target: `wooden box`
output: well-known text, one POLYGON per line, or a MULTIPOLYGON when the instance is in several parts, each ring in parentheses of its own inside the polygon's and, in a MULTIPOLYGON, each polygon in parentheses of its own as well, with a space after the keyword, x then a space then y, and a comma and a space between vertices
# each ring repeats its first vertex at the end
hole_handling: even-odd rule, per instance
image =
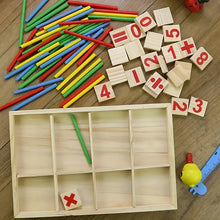
POLYGON ((14 214, 16 218, 35 217, 65 216, 72 215, 85 215, 115 213, 136 212, 177 209, 177 205, 174 151, 173 130, 171 104, 147 104, 143 105, 134 105, 60 109, 18 111, 10 112, 10 128, 13 194, 14 214), (70 190, 77 189, 82 202, 82 206, 69 211, 65 211, 59 195, 70 190), (84 155, 69 114, 74 114, 92 159, 92 165, 89 165, 84 155))

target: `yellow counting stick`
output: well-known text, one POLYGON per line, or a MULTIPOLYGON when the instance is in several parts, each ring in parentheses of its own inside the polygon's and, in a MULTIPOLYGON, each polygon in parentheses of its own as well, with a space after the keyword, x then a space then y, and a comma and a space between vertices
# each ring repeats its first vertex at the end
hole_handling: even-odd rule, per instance
POLYGON ((138 16, 139 15, 127 14, 113 13, 99 12, 93 12, 88 15, 95 15, 108 16, 121 17, 125 17, 134 18, 138 16))
POLYGON ((89 6, 85 7, 75 12, 71 13, 71 14, 57 20, 45 26, 44 25, 44 29, 49 29, 49 28, 58 24, 61 22, 71 18, 74 16, 79 14, 91 8, 92 7, 89 6))
POLYGON ((86 69, 77 77, 67 86, 66 85, 65 89, 64 89, 60 92, 63 94, 67 91, 75 84, 84 76, 97 65, 102 61, 101 58, 99 58, 94 62, 92 63, 94 64, 92 64, 86 69))
POLYGON ((94 45, 94 43, 92 42, 86 47, 76 56, 67 64, 59 71, 56 73, 54 77, 57 78, 61 75, 71 66, 85 53, 88 49, 94 45))
POLYGON ((81 41, 81 38, 79 38, 74 41, 63 47, 52 54, 46 57, 40 61, 36 63, 36 66, 39 66, 46 62, 57 55, 69 48, 80 41, 81 41))
POLYGON ((57 28, 51 31, 36 38, 34 38, 34 39, 27 42, 21 45, 21 48, 24 48, 33 44, 46 38, 49 37, 49 36, 54 34, 64 29, 62 28, 64 27, 61 27, 57 28))
POLYGON ((58 42, 54 44, 42 51, 33 56, 19 64, 15 66, 15 69, 17 69, 22 66, 34 59, 46 52, 51 50, 60 45, 60 43, 58 42))
POLYGON ((36 36, 39 36, 46 33, 48 31, 45 30, 43 30, 38 32, 34 35, 36 36))
POLYGON ((103 75, 99 78, 89 86, 76 96, 63 106, 63 108, 67 108, 75 102, 85 94, 89 91, 96 85, 100 82, 105 79, 105 76, 103 75))
POLYGON ((91 61, 96 57, 96 54, 94 53, 92 54, 79 66, 63 81, 55 88, 58 90, 59 90, 71 79, 80 71, 91 61))

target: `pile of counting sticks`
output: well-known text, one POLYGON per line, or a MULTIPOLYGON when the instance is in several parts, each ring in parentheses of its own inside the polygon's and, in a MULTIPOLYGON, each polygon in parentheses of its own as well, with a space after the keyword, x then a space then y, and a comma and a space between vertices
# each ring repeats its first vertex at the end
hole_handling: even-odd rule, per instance
POLYGON ((19 44, 20 50, 7 69, 9 73, 3 78, 7 79, 16 76, 16 80, 21 82, 18 89, 13 94, 19 94, 26 93, 26 94, 0 107, 0 111, 19 102, 22 102, 11 109, 17 110, 54 89, 61 90, 61 94, 67 99, 64 100, 65 104, 60 105, 65 108, 69 106, 76 101, 100 82, 106 78, 102 73, 94 74, 104 65, 100 58, 95 59, 96 55, 93 51, 100 44, 112 49, 115 45, 103 41, 113 29, 110 25, 110 20, 129 21, 134 21, 134 18, 137 17, 138 12, 128 11, 121 11, 115 6, 84 2, 60 0, 51 7, 40 14, 36 16, 39 11, 43 10, 43 7, 49 0, 43 0, 33 12, 25 19, 26 4, 26 0, 23 0, 19 44), (75 62, 78 66, 67 78, 63 79, 62 74, 70 68, 75 62), (31 31, 27 40, 23 43, 23 33, 31 31), (54 74, 54 79, 50 80, 46 80, 50 74, 54 74), (64 10, 69 7, 69 10, 64 10))
MULTIPOLYGON (((189 112, 203 117, 205 113, 208 102, 192 96, 190 100, 179 97, 185 81, 190 79, 193 62, 202 71, 212 60, 212 56, 202 47, 197 49, 192 37, 182 40, 181 39, 180 25, 174 23, 172 15, 169 7, 158 9, 153 11, 154 19, 147 11, 140 15, 134 11, 121 11, 115 6, 106 5, 84 2, 60 0, 50 8, 35 18, 32 14, 26 19, 27 23, 25 32, 32 31, 25 43, 22 43, 22 36, 24 25, 21 25, 20 44, 21 49, 8 68, 9 73, 4 77, 7 79, 15 75, 19 76, 15 79, 22 82, 15 94, 31 91, 23 96, 1 107, 0 110, 22 100, 25 100, 11 110, 16 110, 55 88, 60 91, 65 99, 59 106, 66 108, 70 106, 94 87, 99 102, 105 101, 115 97, 113 86, 127 81, 130 87, 138 86, 144 83, 143 90, 155 98, 162 92, 172 97, 173 114, 182 115, 187 115, 189 112), (99 58, 93 62, 92 61, 96 56, 93 52, 99 44, 109 47, 108 53, 113 67, 105 70, 110 81, 99 84, 106 77, 100 73, 94 75, 103 65, 103 61, 99 58), (123 64, 140 57, 145 72, 151 71, 160 68, 162 74, 155 72, 146 80, 141 66, 128 70, 124 70, 123 64), (115 30, 110 26, 104 32, 104 28, 110 25, 110 20, 128 21, 132 23, 115 30), (68 76, 64 79, 61 75, 75 63, 77 63, 77 68, 68 76), (57 16, 55 15, 69 6, 75 5, 75 7, 68 11, 57 16), (155 26, 162 27, 163 34, 158 33, 151 31, 155 26), (113 43, 112 45, 103 41, 109 33, 113 43), (178 61, 189 56, 192 63, 178 61), (168 70, 167 63, 175 62, 174 68, 168 70), (54 74, 54 79, 50 80, 45 80, 50 74, 54 74), (28 87, 28 85, 38 79, 41 82, 28 87), (140 41, 141 38, 145 38, 143 47, 140 41), (15 66, 15 70, 11 71, 13 67, 17 62, 21 62, 15 66), (145 53, 145 49, 152 51, 149 53, 145 53), (58 72, 57 68, 61 66, 62 67, 58 72)), ((22 14, 23 16, 26 1, 24 0, 22 14)), ((48 1, 42 1, 40 8, 48 1)))

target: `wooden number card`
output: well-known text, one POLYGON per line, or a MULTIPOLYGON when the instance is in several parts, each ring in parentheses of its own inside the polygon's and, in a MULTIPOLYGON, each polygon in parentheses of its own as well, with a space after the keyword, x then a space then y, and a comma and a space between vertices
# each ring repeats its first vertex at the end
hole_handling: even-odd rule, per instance
POLYGON ((180 41, 181 39, 180 26, 178 25, 166 25, 162 27, 164 28, 163 29, 164 41, 165 43, 172 42, 180 41))
POLYGON ((106 83, 99 84, 94 87, 95 91, 97 97, 99 102, 102 102, 116 97, 115 96, 110 80, 109 82, 104 82, 106 83))
POLYGON ((181 52, 182 56, 182 58, 183 58, 193 55, 196 51, 196 47, 193 39, 192 37, 187 39, 186 39, 179 42, 181 52))
POLYGON ((201 70, 204 70, 206 67, 212 60, 213 59, 211 55, 202 47, 200 47, 194 54, 191 58, 190 58, 193 63, 201 70))
POLYGON ((141 60, 144 67, 145 71, 146 72, 159 68, 160 68, 159 62, 158 60, 158 56, 157 52, 153 52, 146 54, 142 56, 141 55, 141 60))
POLYGON ((146 80, 143 72, 141 67, 137 67, 126 71, 125 73, 127 77, 130 89, 132 87, 134 87, 140 85, 146 82, 146 80))
POLYGON ((187 116, 188 114, 188 105, 189 101, 188 99, 180 98, 176 98, 172 97, 172 111, 174 115, 178 115, 187 116))
POLYGON ((176 60, 182 59, 182 55, 180 50, 180 46, 178 42, 176 43, 175 43, 168 45, 162 47, 162 52, 165 59, 166 63, 168 63, 172 62, 176 60))
POLYGON ((125 44, 129 42, 130 41, 127 31, 128 30, 124 27, 120 28, 119 28, 115 30, 114 30, 109 33, 111 37, 113 43, 115 47, 117 47, 125 44))
POLYGON ((146 34, 142 31, 141 30, 137 24, 133 23, 125 26, 130 39, 132 41, 136 39, 140 39, 146 36, 146 34))
POLYGON ((195 114, 199 116, 204 117, 206 110, 208 102, 198 98, 196 98, 192 96, 190 100, 190 102, 188 112, 193 113, 191 114, 195 114))
POLYGON ((156 22, 153 19, 148 12, 146 12, 142 14, 135 18, 135 23, 139 26, 143 33, 144 32, 145 32, 151 29, 156 26, 156 22))

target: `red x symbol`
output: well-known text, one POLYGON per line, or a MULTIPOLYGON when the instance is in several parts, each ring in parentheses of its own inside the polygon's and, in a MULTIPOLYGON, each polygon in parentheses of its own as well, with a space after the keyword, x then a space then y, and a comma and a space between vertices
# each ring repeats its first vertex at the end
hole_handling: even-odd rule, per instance
POLYGON ((185 46, 181 47, 182 52, 183 50, 187 50, 187 53, 190 54, 191 52, 191 48, 194 48, 194 45, 192 44, 188 44, 188 42, 186 41, 184 41, 184 45, 185 46))
POLYGON ((65 195, 64 199, 67 200, 66 206, 70 207, 69 206, 72 204, 70 203, 77 204, 77 202, 78 201, 74 200, 75 194, 71 193, 70 197, 66 196, 65 195))

